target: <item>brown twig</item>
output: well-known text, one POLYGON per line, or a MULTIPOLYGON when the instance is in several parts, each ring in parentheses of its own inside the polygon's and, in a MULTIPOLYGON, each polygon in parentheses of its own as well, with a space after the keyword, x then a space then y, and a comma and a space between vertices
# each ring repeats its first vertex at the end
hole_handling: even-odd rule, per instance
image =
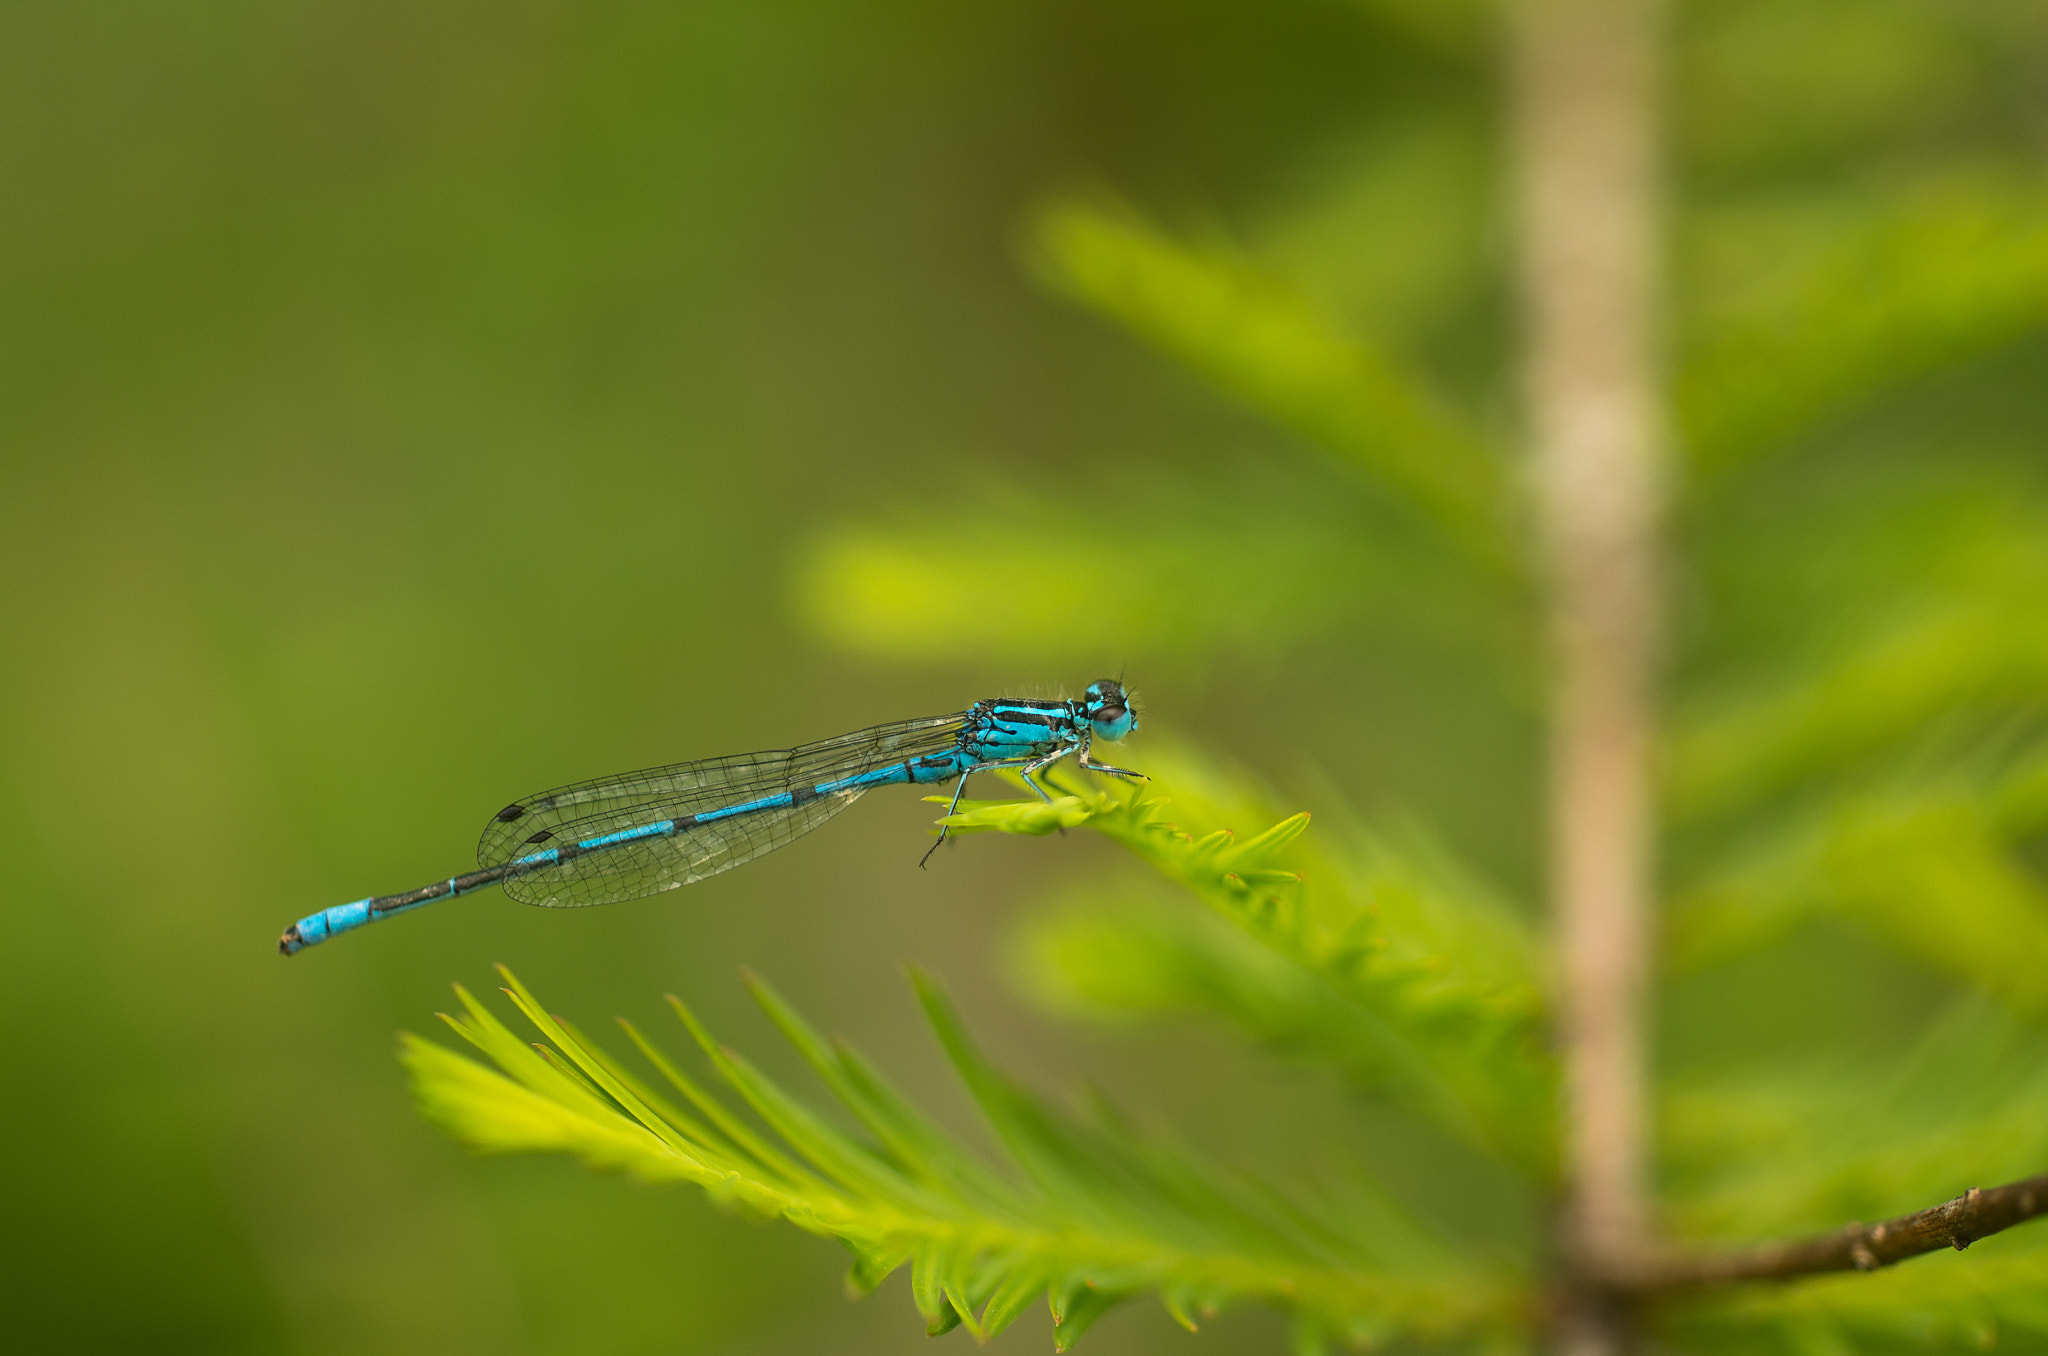
POLYGON ((1977 1240, 2048 1212, 2048 1173, 1987 1190, 1975 1188, 1948 1202, 1872 1225, 1857 1222, 1827 1234, 1718 1255, 1672 1255, 1641 1265, 1628 1281, 1628 1288, 1639 1293, 1666 1292, 1747 1281, 1781 1280, 1836 1271, 1871 1271, 1942 1248, 1964 1249, 1977 1240))

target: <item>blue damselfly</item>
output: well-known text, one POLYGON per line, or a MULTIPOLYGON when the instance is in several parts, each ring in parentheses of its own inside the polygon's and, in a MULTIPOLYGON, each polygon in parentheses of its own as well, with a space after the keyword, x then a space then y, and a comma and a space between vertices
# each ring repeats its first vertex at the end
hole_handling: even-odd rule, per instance
POLYGON ((1092 740, 1119 741, 1137 726, 1137 714, 1119 681, 1105 679, 1091 684, 1079 700, 987 699, 955 715, 891 723, 790 749, 683 763, 574 784, 516 801, 494 815, 478 843, 479 870, 399 894, 369 898, 320 911, 286 929, 278 946, 287 955, 382 918, 498 883, 517 901, 541 907, 585 907, 630 900, 696 882, 781 848, 831 818, 872 787, 895 784, 932 785, 958 779, 951 802, 956 808, 971 773, 1014 768, 1034 792, 1050 800, 1032 776, 1071 754, 1083 768, 1141 781, 1144 775, 1093 761, 1092 740))

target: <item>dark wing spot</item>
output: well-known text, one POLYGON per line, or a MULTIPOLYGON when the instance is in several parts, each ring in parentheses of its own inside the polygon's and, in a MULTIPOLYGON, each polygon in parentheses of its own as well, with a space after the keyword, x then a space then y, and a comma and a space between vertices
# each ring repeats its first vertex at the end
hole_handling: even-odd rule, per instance
POLYGON ((790 793, 791 805, 801 805, 817 798, 819 793, 813 786, 807 784, 793 788, 790 793))
POLYGON ((526 812, 526 808, 516 803, 509 805, 495 815, 496 821, 509 823, 521 818, 526 812))
POLYGON ((543 829, 524 840, 526 844, 538 844, 544 842, 553 837, 552 831, 543 829))

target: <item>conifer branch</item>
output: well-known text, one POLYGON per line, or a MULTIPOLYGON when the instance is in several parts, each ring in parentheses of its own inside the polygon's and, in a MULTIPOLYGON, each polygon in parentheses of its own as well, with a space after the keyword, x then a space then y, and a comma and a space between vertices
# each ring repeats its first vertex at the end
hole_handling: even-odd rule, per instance
POLYGON ((1555 1176, 1555 1145, 1550 1125, 1525 1110, 1554 1101, 1555 1071, 1541 1047, 1542 998, 1533 944, 1510 920, 1386 852, 1375 865, 1308 847, 1306 813, 1288 817, 1239 844, 1217 815, 1256 813, 1250 805, 1203 805, 1199 791, 1185 798, 1205 833, 1167 819, 1168 798, 1149 788, 1086 792, 1053 800, 963 801, 958 813, 940 821, 957 834, 991 830, 1035 836, 1082 825, 1113 840, 1241 929, 1259 946, 1292 966, 1349 1018, 1341 1029, 1357 1065, 1380 1089, 1455 1135, 1541 1180, 1555 1176))
POLYGON ((409 1035, 401 1047, 423 1113, 479 1152, 559 1152, 651 1182, 692 1182, 716 1200, 844 1242, 855 1258, 847 1289, 860 1296, 908 1264, 913 1300, 933 1336, 960 1325, 986 1341, 1045 1295, 1063 1353, 1103 1311, 1149 1291, 1184 1325, 1233 1302, 1258 1301, 1288 1308, 1305 1331, 1354 1342, 1401 1333, 1434 1340, 1502 1333, 1522 1323, 1534 1300, 1524 1279, 1508 1267, 1466 1262, 1415 1229, 1395 1230, 1396 1244, 1317 1202, 1223 1170, 1135 1132, 1104 1108, 1070 1115, 1032 1096, 984 1057, 937 986, 912 975, 927 1019, 1005 1152, 988 1163, 914 1109, 850 1045, 826 1039, 758 978, 748 981, 756 999, 859 1129, 850 1129, 794 1096, 713 1037, 679 1000, 670 1002, 743 1114, 628 1025, 627 1033, 688 1110, 553 1015, 502 966, 506 994, 547 1043, 530 1047, 459 986, 464 1013, 444 1020, 497 1068, 409 1035))
POLYGON ((1971 1243, 2048 1212, 2048 1172, 1988 1190, 1976 1188, 1939 1205, 1871 1225, 1855 1222, 1831 1233, 1716 1255, 1673 1255, 1651 1262, 1628 1280, 1630 1289, 1640 1292, 1663 1292, 1752 1281, 1779 1280, 1831 1272, 1872 1271, 1943 1248, 1966 1249, 1971 1243))
POLYGON ((1499 461, 1481 437, 1378 346, 1336 333, 1305 301, 1246 261, 1218 251, 1192 248, 1155 229, 1132 213, 1067 201, 1050 204, 1038 221, 1033 259, 1046 282, 1111 317, 1200 372, 1222 389, 1359 466, 1438 525, 1475 560, 1497 573, 1516 570, 1511 554, 1503 550, 1505 481, 1499 461))

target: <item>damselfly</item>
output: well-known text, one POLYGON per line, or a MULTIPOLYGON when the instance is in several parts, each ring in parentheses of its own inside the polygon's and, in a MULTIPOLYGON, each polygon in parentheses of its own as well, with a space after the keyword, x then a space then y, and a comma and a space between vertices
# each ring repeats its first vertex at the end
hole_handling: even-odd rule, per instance
POLYGON ((705 879, 783 847, 841 811, 870 788, 893 784, 934 785, 958 778, 951 802, 956 808, 971 773, 1014 768, 1040 797, 1050 800, 1032 776, 1071 754, 1081 766, 1107 775, 1143 781, 1143 774, 1092 761, 1092 740, 1118 741, 1137 727, 1137 714, 1119 681, 1093 682, 1079 700, 987 699, 956 715, 892 723, 790 749, 688 762, 565 786, 509 804, 489 821, 478 845, 479 870, 399 894, 355 901, 305 917, 284 932, 278 946, 287 955, 382 918, 499 883, 518 902, 544 907, 595 906, 638 898, 705 879))

